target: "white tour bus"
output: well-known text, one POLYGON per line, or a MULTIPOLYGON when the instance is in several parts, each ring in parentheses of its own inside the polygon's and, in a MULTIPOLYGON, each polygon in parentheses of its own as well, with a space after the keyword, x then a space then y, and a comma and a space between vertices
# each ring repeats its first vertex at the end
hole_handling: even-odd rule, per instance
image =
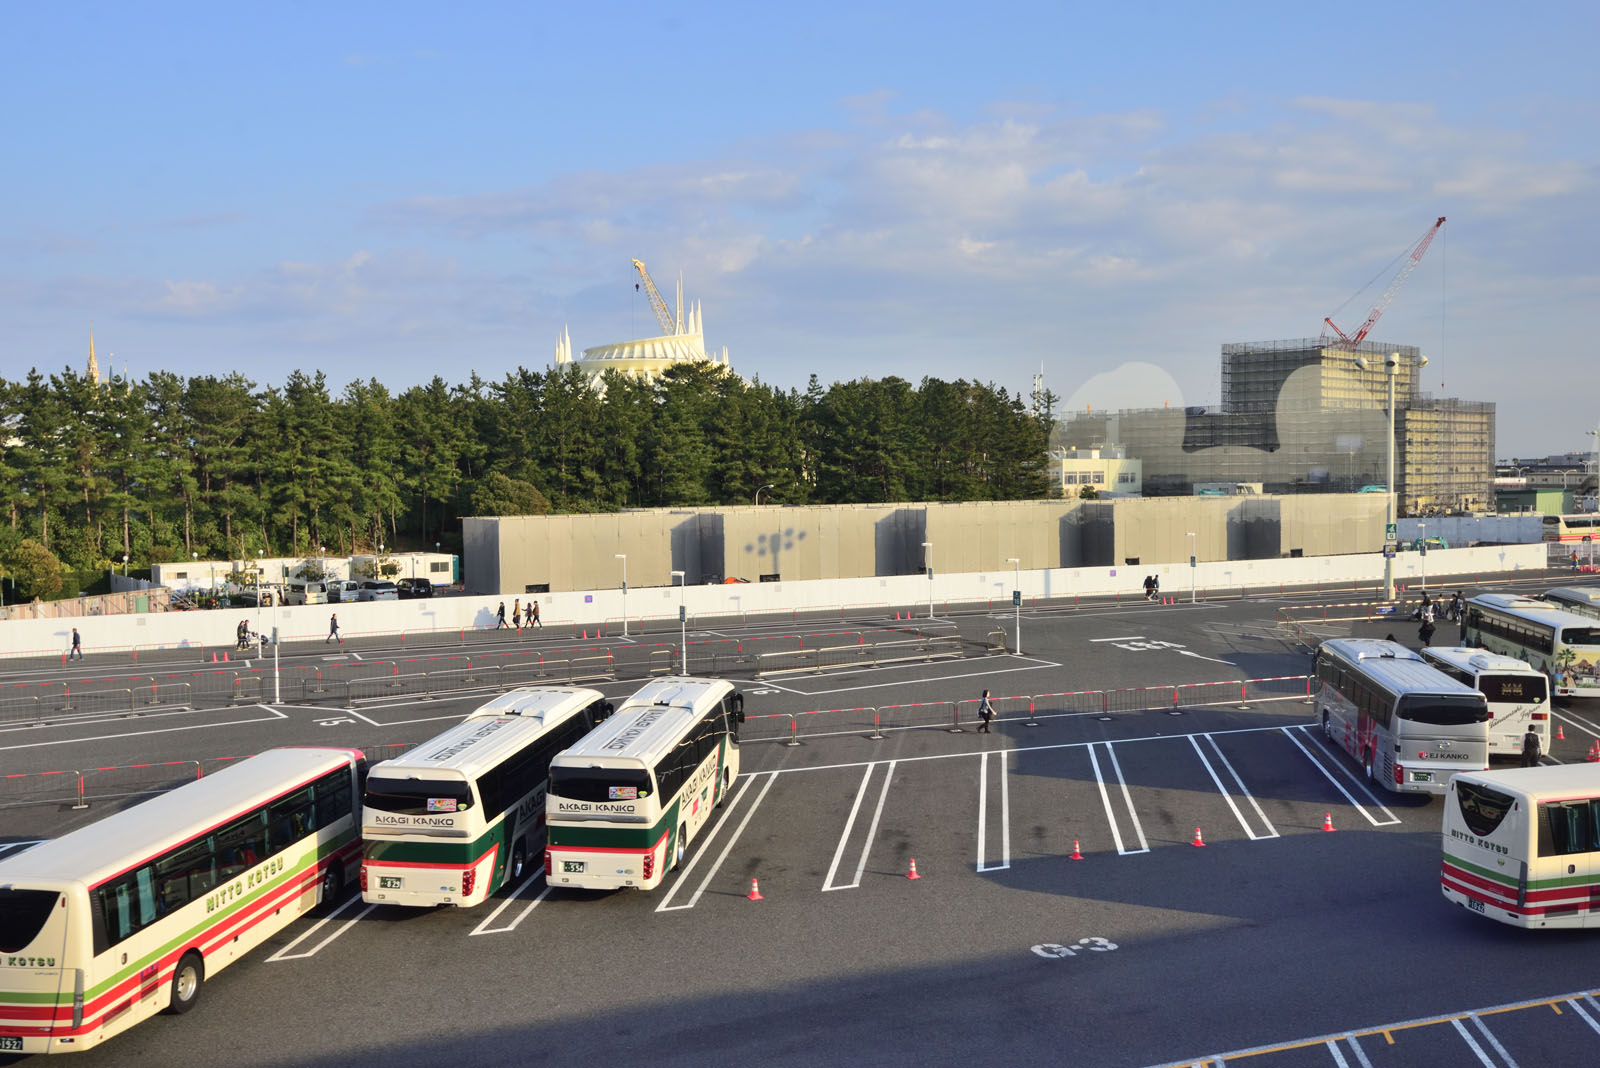
POLYGON ((1443 817, 1441 885, 1445 898, 1498 922, 1521 927, 1600 927, 1600 812, 1600 764, 1580 763, 1457 775, 1451 782, 1443 817))
POLYGON ((1468 599, 1463 644, 1476 645, 1522 660, 1551 677, 1553 695, 1569 697, 1600 697, 1600 621, 1562 608, 1548 601, 1505 594, 1485 594, 1468 599))
POLYGON ((269 750, 0 862, 0 1052, 68 1052, 87 1049, 166 1009, 182 1014, 197 1004, 202 982, 318 904, 338 896, 360 855, 354 804, 366 763, 360 750, 310 747, 269 750))
POLYGON ((1450 778, 1459 771, 1487 769, 1489 712, 1483 694, 1429 666, 1417 653, 1394 642, 1370 639, 1334 639, 1323 642, 1316 655, 1316 674, 1321 683, 1315 702, 1324 733, 1361 763, 1369 779, 1396 792, 1443 793, 1450 778))
POLYGON ((1459 647, 1430 647, 1422 650, 1422 656, 1433 667, 1484 694, 1490 712, 1489 755, 1521 755, 1524 734, 1531 726, 1539 737, 1541 752, 1548 752, 1550 740, 1550 701, 1548 679, 1523 661, 1478 649, 1459 647))
POLYGON ((1567 611, 1593 618, 1600 619, 1600 588, 1571 587, 1552 588, 1538 598, 1567 611))
POLYGON ((675 676, 653 680, 622 704, 608 722, 552 761, 547 806, 548 842, 544 858, 547 884, 595 889, 654 888, 681 862, 690 843, 731 789, 739 770, 738 729, 744 718, 742 697, 729 682, 675 676))
POLYGON ((416 906, 476 906, 506 884, 521 878, 528 858, 542 848, 546 782, 552 756, 577 742, 610 714, 612 706, 599 691, 584 688, 530 687, 509 691, 477 709, 467 719, 402 756, 375 765, 368 776, 363 801, 364 858, 359 872, 362 895, 366 902, 416 906))

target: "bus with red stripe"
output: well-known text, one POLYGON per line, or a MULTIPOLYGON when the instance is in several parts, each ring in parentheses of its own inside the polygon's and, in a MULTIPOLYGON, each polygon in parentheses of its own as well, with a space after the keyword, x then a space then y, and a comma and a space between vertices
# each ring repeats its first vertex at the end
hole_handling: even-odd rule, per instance
POLYGON ((545 858, 546 885, 591 889, 653 889, 683 860, 690 843, 724 801, 739 773, 738 726, 744 721, 743 698, 727 681, 679 677, 656 678, 624 702, 607 722, 552 761, 546 807, 548 835, 545 858))
POLYGON ((495 697, 461 722, 404 755, 375 765, 367 779, 363 802, 361 888, 364 902, 419 907, 479 905, 508 882, 520 881, 528 860, 543 847, 546 784, 551 758, 580 739, 610 714, 612 706, 599 691, 583 688, 523 687, 495 697))
POLYGON ((182 1014, 196 1005, 205 980, 323 901, 336 899, 355 872, 360 853, 355 807, 367 761, 359 750, 312 747, 273 749, 0 861, 0 1052, 57 1053, 87 1049, 164 1010, 182 1014))
POLYGON ((1446 793, 1442 829, 1441 889, 1444 897, 1474 913, 1510 926, 1546 928, 1600 927, 1600 764, 1585 763, 1457 774, 1446 793))

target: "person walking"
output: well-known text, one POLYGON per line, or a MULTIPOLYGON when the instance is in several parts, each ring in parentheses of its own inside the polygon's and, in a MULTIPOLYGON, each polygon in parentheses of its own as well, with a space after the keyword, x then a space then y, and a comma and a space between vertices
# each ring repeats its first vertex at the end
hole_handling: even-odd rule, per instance
POLYGON ((1418 637, 1422 646, 1427 648, 1431 643, 1431 639, 1435 631, 1435 606, 1430 602, 1425 602, 1421 609, 1421 624, 1419 628, 1418 637))
POLYGON ((69 652, 69 659, 75 657, 80 660, 84 659, 81 646, 81 637, 77 628, 73 626, 71 638, 71 648, 69 652))
POLYGON ((337 617, 337 613, 332 613, 330 617, 330 630, 328 636, 325 640, 325 645, 329 642, 336 642, 342 646, 342 638, 339 633, 339 627, 337 617))
POLYGON ((990 724, 995 716, 995 712, 990 699, 990 693, 989 689, 983 689, 981 698, 977 713, 980 723, 978 733, 991 733, 990 724))
POLYGON ((537 600, 530 602, 527 611, 527 623, 531 626, 537 626, 542 630, 542 624, 540 616, 540 609, 537 600))
POLYGON ((1530 724, 1522 740, 1521 767, 1527 768, 1540 766, 1541 748, 1540 738, 1534 727, 1530 724))
POLYGON ((499 629, 507 627, 505 612, 505 607, 503 601, 499 603, 497 610, 497 624, 495 629, 499 629))
POLYGON ((522 611, 519 597, 514 602, 511 620, 513 626, 520 630, 522 625, 522 611))

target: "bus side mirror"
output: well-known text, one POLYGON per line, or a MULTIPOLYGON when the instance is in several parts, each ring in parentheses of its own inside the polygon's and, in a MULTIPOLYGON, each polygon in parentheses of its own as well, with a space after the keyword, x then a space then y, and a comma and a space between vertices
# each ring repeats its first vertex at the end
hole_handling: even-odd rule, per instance
POLYGON ((742 693, 737 692, 733 695, 734 713, 735 722, 742 724, 746 721, 744 709, 744 701, 742 693))

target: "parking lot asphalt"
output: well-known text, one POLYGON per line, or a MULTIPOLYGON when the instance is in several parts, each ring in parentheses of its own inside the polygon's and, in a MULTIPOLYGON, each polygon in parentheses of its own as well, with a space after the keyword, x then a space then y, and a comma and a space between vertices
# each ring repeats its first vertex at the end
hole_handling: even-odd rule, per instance
MULTIPOLYGON (((234 1064, 558 1064, 642 1059, 676 1064, 997 1062, 1121 1066, 1202 1063, 1380 1065, 1589 1063, 1600 1053, 1591 934, 1513 931, 1449 906, 1438 891, 1440 801, 1372 793, 1351 760, 1325 745, 1292 683, 1230 689, 1244 680, 1303 677, 1308 650, 1273 624, 1284 599, 1262 598, 1024 612, 1020 656, 1008 610, 952 619, 969 642, 964 658, 740 680, 749 713, 807 722, 742 745, 743 781, 675 875, 657 891, 592 894, 547 888, 537 873, 478 909, 414 911, 350 901, 296 922, 241 963, 208 980, 201 1003, 190 1015, 155 1019, 78 1058, 82 1064, 175 1064, 227 1052, 234 1064), (984 687, 1005 700, 993 734, 977 734, 962 713, 984 687), (884 709, 927 708, 928 726, 896 727, 884 709), (1149 707, 1148 691, 1180 687, 1177 706, 1149 707), (987 651, 993 629, 1007 633, 1007 651, 987 651)), ((412 742, 439 732, 484 697, 372 700, 345 707, 255 704, 0 728, 0 764, 9 774, 166 761, 216 762, 282 744, 412 742)), ((0 808, 0 837, 14 843, 57 835, 123 801, 110 800, 80 811, 56 804, 0 808)), ((1600 733, 1600 709, 1563 708, 1555 760, 1578 761, 1600 733)), ((1349 624, 1335 610, 1318 634, 1384 631, 1389 622, 1349 624)), ((624 678, 597 688, 621 696, 639 685, 624 678)))

